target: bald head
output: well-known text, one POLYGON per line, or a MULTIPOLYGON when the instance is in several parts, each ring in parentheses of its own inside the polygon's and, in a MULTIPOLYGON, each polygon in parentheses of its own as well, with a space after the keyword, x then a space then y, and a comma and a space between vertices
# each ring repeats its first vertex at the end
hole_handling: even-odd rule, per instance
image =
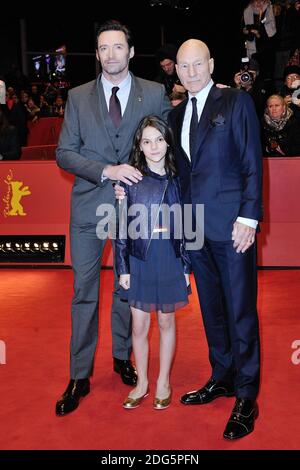
POLYGON ((177 55, 177 61, 176 70, 181 82, 184 86, 192 95, 196 95, 200 91, 208 84, 211 79, 211 75, 213 71, 214 65, 213 59, 210 56, 210 51, 205 43, 196 39, 189 39, 182 44, 178 50, 177 55))
POLYGON ((190 39, 186 41, 179 47, 177 54, 177 62, 183 55, 183 58, 186 53, 191 54, 193 52, 196 54, 200 54, 204 57, 207 57, 208 61, 210 58, 210 52, 207 46, 203 41, 196 39, 190 39))

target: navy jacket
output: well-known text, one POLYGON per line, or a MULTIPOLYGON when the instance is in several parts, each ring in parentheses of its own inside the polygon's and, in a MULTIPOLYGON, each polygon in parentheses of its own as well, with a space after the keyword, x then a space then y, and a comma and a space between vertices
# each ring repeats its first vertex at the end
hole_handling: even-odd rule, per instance
POLYGON ((175 137, 176 162, 180 179, 183 203, 195 205, 204 203, 204 228, 205 236, 214 241, 222 241, 231 240, 233 224, 238 216, 258 220, 262 219, 262 152, 261 148, 259 124, 251 97, 247 93, 230 88, 220 89, 213 86, 210 91, 201 116, 198 127, 196 155, 191 162, 181 146, 181 132, 187 100, 180 104, 169 113, 169 122, 175 137))
MULTIPOLYGON (((181 206, 181 197, 179 179, 178 177, 169 178, 168 180, 162 179, 157 179, 146 175, 140 182, 129 186, 121 183, 125 190, 126 197, 122 202, 120 206, 118 231, 116 241, 116 262, 118 275, 130 273, 129 258, 129 254, 141 260, 146 260, 148 251, 153 233, 155 222, 159 214, 160 209, 163 202, 167 186, 169 185, 168 191, 169 205, 177 204, 181 206), (140 204, 147 209, 139 219, 139 227, 140 235, 136 240, 128 235, 128 226, 138 220, 136 215, 130 215, 130 209, 132 205, 140 204), (148 219, 144 221, 144 213, 148 219)), ((190 273, 190 260, 185 250, 183 238, 182 227, 180 227, 181 238, 174 237, 174 228, 171 222, 170 229, 170 238, 175 250, 176 257, 182 257, 184 268, 184 272, 190 273)), ((174 218, 175 224, 178 219, 174 218)))

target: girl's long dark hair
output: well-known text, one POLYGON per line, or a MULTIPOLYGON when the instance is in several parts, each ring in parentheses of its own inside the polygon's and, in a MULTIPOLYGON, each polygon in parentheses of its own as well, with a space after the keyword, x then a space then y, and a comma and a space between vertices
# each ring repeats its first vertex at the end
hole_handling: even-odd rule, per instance
POLYGON ((158 130, 162 135, 164 139, 168 145, 166 154, 165 159, 165 167, 166 173, 170 176, 175 176, 177 173, 177 171, 174 154, 174 140, 172 131, 164 121, 158 117, 153 115, 151 115, 143 118, 139 124, 134 136, 133 144, 133 148, 129 159, 129 163, 140 171, 145 176, 148 172, 148 166, 143 152, 141 151, 140 146, 143 132, 146 127, 152 127, 158 130))

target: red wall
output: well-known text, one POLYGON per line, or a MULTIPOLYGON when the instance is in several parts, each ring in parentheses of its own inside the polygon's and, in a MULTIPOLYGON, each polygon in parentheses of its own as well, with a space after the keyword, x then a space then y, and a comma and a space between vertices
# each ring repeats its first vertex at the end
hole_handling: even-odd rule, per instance
POLYGON ((62 118, 56 117, 50 117, 48 118, 42 118, 37 120, 33 122, 28 122, 28 135, 27 144, 28 146, 45 145, 57 144, 63 120, 62 118))
MULTIPOLYGON (((73 180, 72 176, 58 168, 55 161, 2 161, 0 165, 0 234, 21 235, 66 235, 66 242, 65 265, 70 265, 69 228, 70 193, 73 180), (10 210, 9 177, 13 181, 22 182, 21 189, 27 186, 30 194, 24 195, 20 202, 26 214, 13 216, 6 213, 10 210)), ((261 232, 258 236, 258 265, 263 266, 300 266, 300 212, 299 208, 300 194, 300 157, 294 158, 264 158, 264 220, 261 224, 261 232)), ((104 258, 104 265, 112 266, 112 256, 110 244, 108 244, 104 258)))
POLYGON ((300 267, 300 208, 299 204, 300 200, 300 157, 284 157, 282 158, 264 158, 264 165, 263 190, 264 215, 264 219, 261 225, 261 232, 258 238, 258 264, 261 266, 296 266, 300 267))
MULTIPOLYGON (((58 168, 55 161, 10 161, 0 162, 0 235, 65 235, 66 239, 65 262, 57 264, 71 265, 69 235, 70 197, 71 189, 73 181, 73 176, 63 171, 58 168), (12 206, 9 203, 11 196, 8 183, 9 178, 13 181, 21 183, 20 190, 27 186, 30 194, 23 196, 20 202, 26 215, 7 215, 12 206)), ((103 258, 103 265, 112 266, 112 256, 110 244, 108 242, 103 258)))

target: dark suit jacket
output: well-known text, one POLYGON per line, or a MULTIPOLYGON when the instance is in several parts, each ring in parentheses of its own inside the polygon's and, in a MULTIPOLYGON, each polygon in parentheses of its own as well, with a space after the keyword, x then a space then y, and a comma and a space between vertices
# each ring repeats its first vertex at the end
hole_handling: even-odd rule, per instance
POLYGON ((132 75, 131 89, 126 109, 119 128, 112 132, 118 136, 118 154, 115 149, 108 130, 113 125, 109 117, 100 76, 95 80, 75 88, 69 91, 61 133, 57 150, 57 162, 59 166, 67 171, 76 175, 75 181, 72 192, 72 202, 71 221, 77 224, 95 224, 100 220, 96 215, 97 208, 101 203, 115 204, 115 197, 112 185, 110 180, 101 181, 102 172, 106 165, 110 164, 127 163, 133 143, 133 136, 141 119, 147 115, 153 114, 165 119, 171 107, 170 103, 166 95, 164 87, 160 84, 139 78, 132 75))
POLYGON ((262 158, 259 125, 252 99, 244 92, 230 88, 220 89, 214 86, 210 90, 198 127, 197 144, 196 154, 191 163, 181 146, 181 132, 187 100, 174 108, 169 115, 169 122, 174 132, 176 144, 176 157, 181 183, 183 202, 187 204, 192 203, 194 208, 196 204, 204 204, 204 231, 207 238, 216 241, 230 240, 233 224, 238 216, 259 220, 262 216, 262 158))

